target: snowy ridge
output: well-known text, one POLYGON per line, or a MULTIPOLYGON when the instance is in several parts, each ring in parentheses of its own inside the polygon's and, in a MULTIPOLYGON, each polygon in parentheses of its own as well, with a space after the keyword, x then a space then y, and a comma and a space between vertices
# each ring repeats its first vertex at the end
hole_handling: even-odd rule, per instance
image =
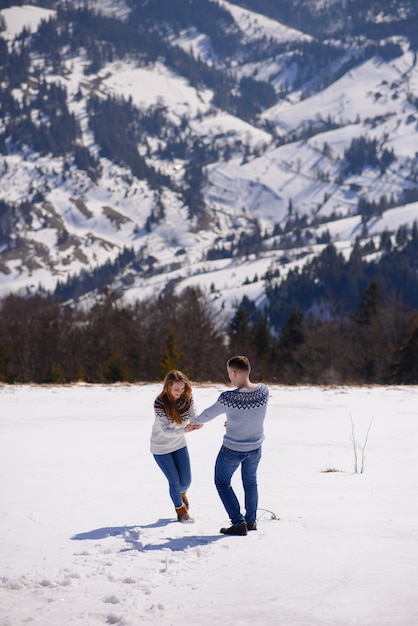
POLYGON ((235 22, 248 40, 256 40, 263 37, 268 37, 277 42, 302 41, 308 41, 312 39, 310 36, 281 24, 262 15, 246 9, 224 0, 220 0, 219 4, 227 9, 233 17, 235 22))

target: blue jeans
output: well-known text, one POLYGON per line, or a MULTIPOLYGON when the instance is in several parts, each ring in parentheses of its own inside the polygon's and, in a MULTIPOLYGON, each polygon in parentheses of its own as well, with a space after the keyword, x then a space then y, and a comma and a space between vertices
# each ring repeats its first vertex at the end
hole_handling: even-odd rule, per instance
POLYGON ((187 446, 171 453, 159 455, 153 455, 159 467, 160 467, 167 479, 169 484, 169 493, 175 507, 177 508, 181 507, 183 503, 181 494, 185 492, 190 487, 191 481, 191 473, 190 460, 187 446))
POLYGON ((239 524, 245 521, 249 523, 255 522, 258 505, 257 470, 261 457, 261 448, 247 452, 238 452, 222 446, 218 454, 215 466, 215 484, 219 495, 233 525, 239 524), (241 464, 241 474, 245 497, 245 517, 242 515, 239 502, 231 485, 231 480, 234 473, 237 469, 241 464))

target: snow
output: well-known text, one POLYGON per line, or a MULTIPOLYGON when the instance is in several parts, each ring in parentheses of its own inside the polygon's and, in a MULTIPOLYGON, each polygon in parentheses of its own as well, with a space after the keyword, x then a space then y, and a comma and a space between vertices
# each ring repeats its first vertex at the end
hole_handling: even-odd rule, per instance
POLYGON ((131 96, 135 105, 148 108, 153 105, 160 104, 165 105, 179 116, 184 115, 194 117, 200 110, 208 108, 212 95, 211 90, 197 90, 189 85, 188 81, 170 71, 158 62, 151 68, 136 67, 129 63, 120 63, 109 65, 110 76, 103 80, 103 87, 107 87, 110 91, 118 95, 122 93, 127 100, 131 96))
POLYGON ((220 112, 215 115, 207 115, 202 121, 192 120, 189 126, 196 135, 207 136, 216 139, 217 136, 221 137, 224 145, 227 137, 230 143, 234 144, 239 140, 243 140, 246 145, 253 147, 262 147, 271 143, 271 135, 264 131, 260 130, 238 118, 224 112, 220 112))
MULTIPOLYGON (((188 435, 194 482, 189 492, 194 524, 177 523, 164 478, 149 452, 149 437, 153 417, 152 404, 161 384, 100 386, 79 385, 58 387, 0 386, 0 535, 0 626, 15 626, 31 622, 49 626, 117 624, 127 626, 154 624, 169 626, 176 624, 225 625, 281 624, 289 626, 415 626, 418 622, 417 576, 418 572, 418 547, 416 479, 418 473, 416 411, 418 387, 272 387, 259 478, 260 503, 258 530, 245 537, 223 537, 218 529, 229 522, 213 485, 213 464, 223 436, 223 417, 188 435), (366 466, 363 473, 355 473, 351 421, 356 442, 365 447, 366 466)), ((199 410, 211 404, 225 387, 221 384, 195 385, 194 394, 199 410)), ((238 473, 233 483, 242 497, 238 473)))
POLYGON ((248 10, 224 0, 220 0, 219 4, 229 11, 237 25, 245 36, 248 41, 264 37, 269 38, 279 43, 293 41, 309 41, 313 38, 305 34, 300 31, 284 25, 261 14, 248 10))
POLYGON ((1 16, 4 18, 6 29, 1 34, 2 37, 9 40, 13 40, 17 36, 26 28, 32 33, 36 31, 42 20, 47 20, 50 16, 54 15, 56 11, 29 5, 24 5, 7 8, 0 11, 1 16))
POLYGON ((384 62, 378 57, 374 57, 349 71, 329 86, 318 93, 295 104, 281 102, 261 115, 287 132, 310 120, 314 121, 320 119, 325 120, 329 117, 338 123, 347 124, 354 122, 358 118, 362 120, 373 119, 379 116, 400 115, 405 112, 413 113, 414 107, 408 101, 407 84, 401 80, 402 74, 411 75, 411 79, 416 81, 413 52, 407 52, 399 58, 389 62, 384 62))

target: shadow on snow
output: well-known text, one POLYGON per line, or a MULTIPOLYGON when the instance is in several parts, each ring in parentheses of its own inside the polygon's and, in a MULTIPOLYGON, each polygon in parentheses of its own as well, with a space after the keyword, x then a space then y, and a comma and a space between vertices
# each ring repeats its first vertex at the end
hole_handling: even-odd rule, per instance
POLYGON ((172 518, 161 518, 154 523, 142 526, 126 526, 104 527, 76 534, 70 538, 77 541, 91 540, 99 540, 111 537, 121 537, 127 545, 119 551, 122 552, 137 550, 142 552, 149 551, 154 551, 168 549, 172 551, 183 551, 188 548, 206 545, 226 537, 220 534, 207 536, 201 535, 192 535, 174 538, 170 537, 164 538, 164 542, 155 544, 147 543, 143 544, 140 538, 141 530, 153 528, 158 528, 166 526, 174 521, 172 518))

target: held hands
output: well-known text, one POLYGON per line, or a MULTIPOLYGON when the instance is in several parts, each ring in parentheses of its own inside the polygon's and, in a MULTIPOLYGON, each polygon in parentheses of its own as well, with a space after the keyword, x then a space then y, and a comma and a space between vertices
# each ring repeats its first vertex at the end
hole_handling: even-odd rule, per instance
POLYGON ((191 431, 199 429, 203 427, 203 424, 196 424, 190 423, 185 426, 185 432, 191 432, 191 431))

